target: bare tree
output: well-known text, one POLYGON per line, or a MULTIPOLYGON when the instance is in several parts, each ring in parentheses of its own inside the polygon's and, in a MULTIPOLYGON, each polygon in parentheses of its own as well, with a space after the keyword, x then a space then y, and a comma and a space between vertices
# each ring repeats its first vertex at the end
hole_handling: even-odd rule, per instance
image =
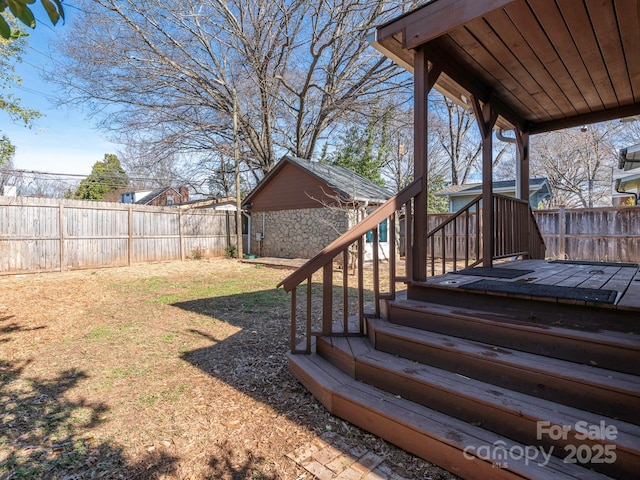
POLYGON ((640 143, 640 115, 636 115, 636 116, 624 118, 619 121, 622 123, 621 128, 620 137, 621 147, 631 146, 640 143))
POLYGON ((314 155, 320 138, 343 120, 346 114, 366 110, 379 96, 403 94, 397 88, 406 84, 408 77, 398 68, 367 45, 365 33, 369 27, 397 14, 411 5, 412 1, 388 2, 381 0, 257 0, 216 0, 167 2, 160 0, 81 0, 80 14, 59 47, 65 56, 50 77, 66 86, 66 101, 91 105, 92 113, 101 115, 101 126, 118 138, 127 132, 144 132, 145 142, 197 157, 198 152, 220 149, 232 140, 231 119, 234 102, 238 105, 242 158, 259 180, 285 151, 307 159, 314 155))
POLYGON ((582 127, 532 136, 531 168, 534 175, 547 177, 553 192, 549 206, 586 207, 609 205, 611 200, 612 170, 617 166, 617 155, 623 123, 618 122, 609 122, 582 127))
MULTIPOLYGON (((389 139, 390 147, 387 161, 383 169, 383 175, 393 190, 398 191, 410 183, 413 179, 414 162, 413 157, 413 111, 409 108, 396 108, 390 117, 389 132, 389 139)), ((442 188, 442 184, 448 179, 449 169, 449 157, 440 140, 441 136, 441 126, 445 124, 435 112, 430 112, 429 119, 428 142, 428 162, 427 173, 430 184, 442 188)))
POLYGON ((436 115, 431 123, 429 128, 438 132, 437 136, 439 144, 447 153, 449 160, 449 177, 452 185, 457 185, 467 183, 471 174, 477 169, 476 163, 481 152, 481 143, 477 129, 475 119, 471 109, 465 108, 440 94, 435 94, 431 102, 436 115))

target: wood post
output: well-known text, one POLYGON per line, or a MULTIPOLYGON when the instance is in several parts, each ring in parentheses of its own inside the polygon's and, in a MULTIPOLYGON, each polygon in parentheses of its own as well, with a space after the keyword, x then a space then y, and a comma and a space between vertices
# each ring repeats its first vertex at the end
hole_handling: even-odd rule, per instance
POLYGON ((65 235, 66 223, 64 207, 62 201, 59 206, 59 239, 60 243, 59 248, 59 254, 60 270, 61 272, 66 270, 66 264, 65 239, 65 235))
MULTIPOLYGON (((520 163, 520 169, 519 167, 521 190, 520 195, 520 199, 526 201, 530 209, 529 197, 530 195, 530 188, 529 179, 530 175, 529 162, 529 133, 518 128, 515 129, 516 143, 516 147, 518 151, 518 160, 520 163)), ((522 233, 527 240, 527 245, 532 245, 531 238, 532 233, 531 226, 531 219, 527 210, 527 216, 519 221, 525 222, 521 225, 522 233)), ((528 258, 532 258, 535 254, 530 247, 528 258)))
POLYGON ((567 224, 566 219, 566 209, 564 205, 560 205, 558 212, 558 248, 557 257, 563 261, 566 257, 566 228, 567 224))
MULTIPOLYGON (((427 174, 428 170, 428 93, 435 84, 442 70, 439 66, 434 65, 430 69, 425 47, 421 47, 416 50, 414 57, 414 179, 421 179, 421 192, 414 198, 414 221, 412 253, 411 258, 412 263, 411 268, 413 281, 425 281, 427 276, 426 255, 427 216, 428 208, 427 202, 428 182, 427 174)), ((409 226, 405 225, 406 235, 409 231, 409 226)))
POLYGON ((128 210, 128 265, 131 266, 133 262, 133 206, 130 206, 128 210))
POLYGON ((530 173, 529 162, 529 133, 516 128, 515 130, 516 140, 516 146, 519 152, 520 170, 521 194, 520 199, 529 202, 530 189, 529 182, 530 173))
POLYGON ((178 211, 179 231, 179 245, 180 257, 181 261, 184 261, 186 256, 185 253, 184 245, 183 228, 183 218, 182 211, 179 207, 178 211))
POLYGON ((493 159, 492 144, 493 128, 497 119, 497 111, 491 107, 490 99, 481 105, 476 96, 472 97, 474 111, 481 135, 482 139, 482 184, 482 201, 483 205, 482 212, 482 258, 484 267, 492 267, 495 248, 494 227, 493 188, 492 169, 493 159))
POLYGON ((414 178, 421 179, 421 192, 414 198, 414 239, 412 247, 412 272, 414 281, 426 281, 426 242, 427 220, 427 164, 428 160, 427 151, 428 111, 428 64, 424 47, 416 49, 414 60, 414 178))

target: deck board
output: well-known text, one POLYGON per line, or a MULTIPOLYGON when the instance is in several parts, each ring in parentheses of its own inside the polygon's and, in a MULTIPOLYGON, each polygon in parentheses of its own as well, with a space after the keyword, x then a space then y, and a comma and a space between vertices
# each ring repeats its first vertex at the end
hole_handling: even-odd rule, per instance
POLYGON ((622 297, 619 301, 617 305, 622 308, 630 308, 640 310, 640 280, 633 280, 629 285, 622 297))
MULTIPOLYGON (((505 268, 534 270, 530 275, 513 279, 498 279, 481 276, 474 276, 450 273, 427 278, 426 284, 448 288, 463 287, 467 284, 482 279, 497 280, 507 282, 522 282, 569 287, 611 290, 618 292, 618 300, 614 305, 596 305, 608 308, 614 308, 635 309, 640 310, 640 287, 631 286, 640 283, 640 275, 637 268, 626 264, 619 266, 607 264, 599 265, 595 263, 586 264, 572 263, 553 263, 543 260, 516 260, 498 263, 495 267, 505 268)), ((485 292, 495 295, 538 300, 542 298, 527 295, 493 292, 485 292)), ((557 298, 545 297, 541 300, 569 303, 586 304, 588 302, 558 300, 557 298)))

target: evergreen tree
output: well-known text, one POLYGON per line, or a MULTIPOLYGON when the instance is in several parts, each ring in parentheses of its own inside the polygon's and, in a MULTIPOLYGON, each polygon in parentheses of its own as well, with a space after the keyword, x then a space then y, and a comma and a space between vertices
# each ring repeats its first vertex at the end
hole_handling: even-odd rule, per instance
POLYGON ((0 166, 5 164, 9 165, 13 157, 16 149, 9 139, 5 134, 0 137, 0 166))
POLYGON ((381 186, 385 186, 381 171, 387 160, 389 149, 388 145, 389 141, 387 129, 387 123, 383 117, 381 128, 377 126, 375 120, 375 115, 372 116, 365 129, 357 125, 350 126, 341 138, 337 150, 330 155, 323 151, 322 161, 351 170, 381 186))
POLYGON ((94 164, 90 175, 81 181, 72 198, 86 200, 102 200, 108 194, 117 190, 125 188, 129 185, 129 178, 123 169, 117 156, 113 154, 105 154, 104 159, 94 164))
POLYGON ((448 183, 443 175, 430 176, 428 180, 427 203, 428 213, 445 213, 449 211, 449 205, 447 199, 443 197, 436 196, 435 193, 446 187, 448 183))

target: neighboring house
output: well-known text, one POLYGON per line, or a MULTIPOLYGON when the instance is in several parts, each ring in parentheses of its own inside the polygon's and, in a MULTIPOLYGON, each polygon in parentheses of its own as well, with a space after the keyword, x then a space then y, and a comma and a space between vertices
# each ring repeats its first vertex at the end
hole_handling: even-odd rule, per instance
POLYGON ((164 187, 154 190, 142 190, 122 193, 120 196, 120 203, 131 203, 154 206, 171 206, 187 202, 189 197, 187 186, 182 186, 178 188, 170 187, 164 187))
MULTIPOLYGON (((341 234, 349 229, 369 212, 390 198, 391 194, 384 188, 345 168, 285 155, 243 201, 243 208, 251 214, 250 233, 252 240, 252 252, 262 256, 285 258, 311 258, 341 234)), ((381 257, 388 256, 386 224, 380 225, 381 257)), ((371 240, 369 235, 365 258, 371 258, 371 240)))
MULTIPOLYGON (((475 184, 453 185, 448 187, 434 194, 440 197, 446 197, 448 200, 450 212, 456 212, 466 205, 472 200, 482 193, 482 183, 473 183, 475 184)), ((551 189, 547 178, 531 178, 529 184, 529 201, 532 208, 536 209, 541 202, 546 199, 551 197, 551 189)), ((493 181, 493 192, 499 194, 516 198, 516 187, 515 180, 508 180, 506 181, 493 181)))
POLYGON ((139 190, 122 193, 120 195, 120 203, 124 203, 128 204, 135 203, 149 194, 154 190, 150 190, 139 190))
POLYGON ((618 167, 622 175, 615 180, 615 192, 613 195, 613 206, 628 205, 638 205, 638 197, 640 194, 640 144, 639 144, 620 150, 619 163, 618 167), (624 174, 624 172, 629 172, 633 171, 636 173, 624 174))

